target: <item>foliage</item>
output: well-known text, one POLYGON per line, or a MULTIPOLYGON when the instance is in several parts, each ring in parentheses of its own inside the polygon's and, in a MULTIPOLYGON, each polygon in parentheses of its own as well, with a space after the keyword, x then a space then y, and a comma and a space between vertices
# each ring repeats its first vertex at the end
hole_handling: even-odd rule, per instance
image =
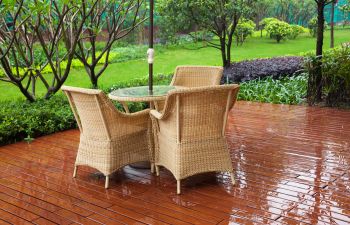
POLYGON ((277 18, 269 17, 267 18, 262 19, 259 23, 261 25, 261 29, 263 29, 271 22, 279 21, 277 18))
POLYGON ((20 101, 2 102, 0 109, 0 145, 22 140, 27 137, 34 137, 59 131, 75 127, 75 123, 73 115, 70 110, 68 102, 62 95, 59 95, 47 100, 40 99, 33 103, 29 103, 28 101, 20 101))
POLYGON ((313 17, 317 15, 316 14, 315 0, 302 0, 304 1, 296 0, 280 0, 278 1, 274 1, 273 8, 274 16, 277 18, 290 24, 301 24, 305 26, 306 26, 308 21, 313 17))
POLYGON ((300 104, 303 102, 306 95, 307 81, 307 76, 304 74, 299 76, 285 77, 281 79, 275 79, 270 76, 262 79, 258 79, 241 83, 240 84, 240 90, 238 98, 239 100, 252 101, 265 102, 279 104, 292 104, 290 105, 300 104))
POLYGON ((183 2, 172 1, 164 0, 157 0, 156 3, 156 10, 159 14, 160 18, 158 22, 159 30, 159 37, 162 44, 178 44, 177 33, 188 33, 192 29, 194 25, 192 20, 188 20, 188 14, 186 10, 183 10, 184 4, 183 2))
MULTIPOLYGON (((16 142, 27 138, 29 139, 76 127, 74 117, 66 97, 62 94, 54 96, 48 100, 40 99, 33 103, 21 100, 19 101, 9 101, 1 102, 0 113, 0 145, 16 142)), ((147 83, 147 77, 144 78, 120 83, 104 91, 108 93, 118 88, 146 85, 147 83)), ((155 77, 155 84, 159 85, 161 84, 168 85, 171 79, 171 75, 159 75, 155 77)), ((140 111, 147 106, 143 103, 130 103, 129 108, 131 112, 140 111)), ((123 109, 122 105, 115 102, 117 108, 122 111, 123 109)))
POLYGON ((200 30, 208 30, 214 34, 219 39, 219 43, 215 42, 207 41, 209 47, 210 46, 219 49, 221 52, 223 66, 228 66, 231 60, 231 49, 233 36, 240 18, 244 16, 247 18, 250 12, 253 0, 226 0, 222 1, 212 0, 193 0, 189 1, 185 0, 159 0, 160 15, 167 20, 171 31, 176 32, 183 30, 185 28, 191 28, 195 27, 200 30))
POLYGON ((79 40, 76 48, 74 49, 76 57, 82 62, 93 87, 97 88, 99 79, 107 68, 110 62, 109 57, 114 44, 119 40, 129 35, 137 27, 145 21, 147 11, 143 0, 128 1, 124 0, 98 0, 90 15, 86 15, 87 9, 92 8, 92 3, 80 8, 77 14, 83 18, 88 17, 84 22, 83 30, 80 33, 79 40), (96 48, 96 43, 98 43, 98 38, 104 39, 104 45, 100 53, 96 48))
POLYGON ((36 100, 36 89, 37 83, 41 82, 46 88, 45 98, 49 98, 59 90, 68 77, 74 55, 74 51, 76 46, 85 21, 95 7, 98 0, 70 1, 59 1, 55 0, 49 1, 20 0, 18 1, 0 1, 0 16, 7 19, 0 20, 0 68, 5 76, 0 77, 0 80, 10 83, 16 86, 27 99, 32 102, 36 100), (50 80, 41 73, 46 67, 50 67, 53 74, 50 80), (77 15, 80 8, 85 8, 84 15, 77 15), (86 1, 90 3, 88 8, 86 8, 86 1), (39 58, 34 55, 39 53, 39 58), (65 64, 64 69, 61 63, 65 64), (41 50, 37 50, 38 46, 41 50), (41 57, 45 54, 45 58, 41 57))
MULTIPOLYGON (((341 47, 332 49, 324 52, 323 56, 321 60, 322 62, 321 66, 322 72, 322 95, 327 105, 332 106, 336 106, 342 103, 350 103, 350 46, 344 45, 341 47)), ((317 69, 319 58, 314 55, 309 55, 306 60, 305 67, 311 75, 317 69)))
POLYGON ((214 34, 208 31, 204 30, 200 31, 198 31, 190 32, 189 34, 193 39, 194 42, 201 42, 212 41, 214 36, 214 34))
MULTIPOLYGON (((308 23, 308 26, 310 34, 312 37, 316 37, 317 33, 318 25, 318 21, 317 17, 312 18, 308 23)), ((327 27, 327 24, 324 24, 324 29, 327 29, 328 25, 327 27)))
POLYGON ((299 35, 307 32, 307 29, 301 26, 297 25, 291 25, 291 32, 288 37, 290 39, 296 39, 299 35))
POLYGON ((297 24, 307 26, 308 21, 313 17, 316 16, 316 9, 314 0, 277 0, 279 1, 273 0, 256 0, 253 6, 253 20, 259 24, 259 29, 264 29, 264 25, 261 25, 259 22, 264 18, 273 17, 286 22, 290 24, 297 24))
POLYGON ((234 34, 236 38, 237 47, 240 43, 240 45, 244 45, 243 44, 248 36, 253 34, 254 32, 255 26, 256 26, 254 22, 250 20, 240 20, 240 22, 238 23, 235 31, 234 34))
POLYGON ((251 19, 254 20, 257 26, 257 29, 261 30, 264 29, 265 24, 261 24, 262 19, 265 18, 269 17, 273 12, 272 5, 274 4, 274 0, 256 0, 258 1, 254 1, 252 7, 252 15, 251 19))
POLYGON ((239 82, 243 82, 251 80, 264 78, 268 76, 272 76, 275 80, 276 79, 286 76, 292 76, 300 72, 303 68, 303 57, 274 57, 276 58, 264 59, 248 60, 235 63, 231 64, 231 66, 224 71, 224 82, 228 82, 232 83, 239 82))
POLYGON ((278 43, 282 40, 287 38, 292 33, 292 29, 290 25, 288 23, 281 21, 270 21, 266 27, 266 30, 269 34, 271 38, 275 39, 278 43))

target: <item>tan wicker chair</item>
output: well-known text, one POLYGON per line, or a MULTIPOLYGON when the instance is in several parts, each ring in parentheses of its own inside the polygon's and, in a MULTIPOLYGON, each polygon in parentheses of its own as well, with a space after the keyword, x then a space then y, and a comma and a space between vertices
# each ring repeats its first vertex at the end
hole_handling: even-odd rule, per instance
MULTIPOLYGON (((220 85, 221 80, 223 73, 223 67, 213 66, 178 66, 175 71, 173 78, 170 85, 173 86, 179 86, 191 88, 192 87, 199 87, 216 85, 220 85)), ((155 104, 156 108, 160 111, 164 108, 165 101, 157 101, 155 104)))
POLYGON ((80 138, 80 142, 75 165, 73 177, 76 177, 77 170, 77 166, 84 165, 92 167, 103 173, 106 177, 105 188, 109 187, 109 176, 118 169, 128 164, 136 162, 149 160, 150 143, 149 136, 149 110, 145 110, 131 114, 126 114, 118 111, 115 107, 102 91, 87 89, 63 86, 62 89, 67 96, 76 119, 81 133, 80 138))
POLYGON ((178 66, 175 71, 174 76, 171 83, 172 86, 195 87, 208 86, 215 85, 219 85, 223 74, 223 67, 207 66, 178 66))
POLYGON ((181 89, 169 92, 163 112, 151 110, 151 116, 153 124, 153 131, 155 134, 155 162, 157 175, 159 175, 159 166, 163 166, 172 172, 177 181, 177 193, 180 194, 180 180, 199 173, 215 171, 230 172, 233 185, 234 183, 233 169, 225 137, 225 131, 228 112, 229 112, 235 103, 239 87, 238 85, 226 85, 224 86, 217 86, 181 89))

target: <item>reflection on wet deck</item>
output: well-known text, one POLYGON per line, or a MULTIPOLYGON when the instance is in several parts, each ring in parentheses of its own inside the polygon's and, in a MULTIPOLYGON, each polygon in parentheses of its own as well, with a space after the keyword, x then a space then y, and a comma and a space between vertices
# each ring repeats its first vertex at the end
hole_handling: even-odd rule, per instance
POLYGON ((93 170, 86 168, 79 170, 78 179, 71 179, 79 136, 78 131, 74 130, 55 134, 37 139, 31 144, 21 143, 0 147, 0 224, 70 224, 74 223, 87 224, 258 224, 350 224, 350 111, 332 109, 239 102, 230 116, 227 134, 233 164, 236 171, 237 185, 233 187, 227 174, 204 174, 192 177, 183 182, 183 195, 176 195, 176 183, 170 173, 163 169, 159 178, 152 175, 149 170, 140 170, 127 167, 115 174, 108 191, 104 190, 104 178, 94 175, 93 170))

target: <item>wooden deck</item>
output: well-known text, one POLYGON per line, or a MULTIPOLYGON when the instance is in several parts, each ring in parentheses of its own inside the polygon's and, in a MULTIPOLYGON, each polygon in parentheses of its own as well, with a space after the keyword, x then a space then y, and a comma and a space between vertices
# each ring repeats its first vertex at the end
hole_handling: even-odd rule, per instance
POLYGON ((86 168, 79 170, 77 179, 72 178, 73 168, 79 137, 78 131, 74 130, 39 138, 31 144, 21 143, 0 147, 0 224, 180 224, 346 224, 350 224, 350 112, 332 109, 239 102, 231 114, 227 133, 233 165, 236 170, 237 185, 233 187, 227 174, 202 174, 183 181, 182 196, 176 195, 176 182, 169 172, 162 170, 160 178, 151 175, 149 170, 139 170, 126 167, 114 176, 108 191, 104 190, 104 178, 93 174, 93 170, 86 168))

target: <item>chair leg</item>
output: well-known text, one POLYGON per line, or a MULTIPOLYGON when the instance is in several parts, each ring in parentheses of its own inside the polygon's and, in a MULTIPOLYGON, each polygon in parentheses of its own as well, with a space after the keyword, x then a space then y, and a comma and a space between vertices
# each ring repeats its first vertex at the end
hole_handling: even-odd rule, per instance
POLYGON ((105 184, 105 189, 108 189, 109 187, 109 177, 107 174, 105 184))
POLYGON ((159 166, 157 165, 155 165, 156 171, 156 176, 159 176, 159 166))
POLYGON ((155 167, 154 169, 155 165, 154 163, 151 163, 151 173, 153 174, 155 171, 155 167))
POLYGON ((233 185, 235 185, 235 181, 234 174, 233 172, 230 173, 231 177, 231 181, 233 185))
POLYGON ((74 167, 73 178, 76 178, 77 172, 77 166, 75 165, 74 167))
POLYGON ((177 193, 178 195, 181 194, 181 184, 180 180, 177 180, 177 193))

